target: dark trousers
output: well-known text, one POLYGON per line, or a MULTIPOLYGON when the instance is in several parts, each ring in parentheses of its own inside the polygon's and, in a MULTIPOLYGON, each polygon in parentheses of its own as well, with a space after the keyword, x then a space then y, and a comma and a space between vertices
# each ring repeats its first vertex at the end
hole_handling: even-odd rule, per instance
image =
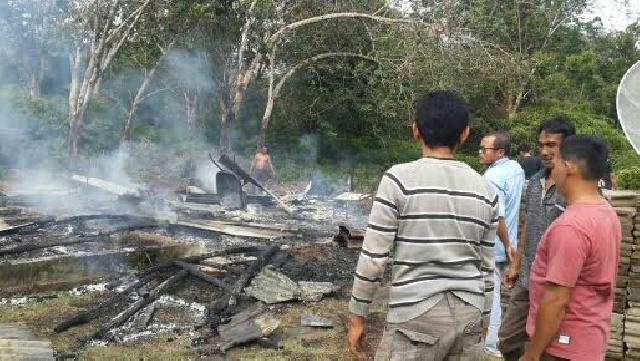
POLYGON ((516 285, 511 292, 508 306, 504 315, 498 335, 499 341, 498 348, 506 361, 517 361, 524 352, 525 345, 529 339, 526 333, 526 322, 529 309, 529 290, 521 286, 516 285))

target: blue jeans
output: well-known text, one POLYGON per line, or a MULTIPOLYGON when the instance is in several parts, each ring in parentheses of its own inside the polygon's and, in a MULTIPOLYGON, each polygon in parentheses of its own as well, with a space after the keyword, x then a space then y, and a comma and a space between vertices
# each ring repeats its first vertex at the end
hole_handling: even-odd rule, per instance
POLYGON ((485 342, 485 347, 489 352, 498 353, 498 334, 501 324, 501 314, 502 312, 500 302, 501 281, 503 273, 507 270, 508 262, 496 262, 494 276, 494 288, 493 301, 488 329, 485 342))

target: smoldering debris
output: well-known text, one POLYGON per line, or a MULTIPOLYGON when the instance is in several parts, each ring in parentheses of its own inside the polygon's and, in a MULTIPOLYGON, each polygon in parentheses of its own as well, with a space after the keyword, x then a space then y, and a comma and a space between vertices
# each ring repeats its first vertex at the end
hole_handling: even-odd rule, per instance
MULTIPOLYGON (((242 201, 241 207, 224 205, 218 194, 193 186, 185 187, 169 192, 158 192, 149 186, 77 174, 68 178, 65 196, 73 206, 56 213, 38 203, 38 193, 31 193, 29 201, 18 202, 15 194, 2 197, 0 215, 12 224, 0 231, 0 268, 9 270, 0 277, 1 293, 11 296, 12 303, 39 292, 62 292, 73 287, 77 292, 101 292, 100 300, 69 316, 54 326, 55 333, 66 333, 80 325, 91 324, 95 330, 77 338, 77 350, 98 343, 138 343, 164 332, 191 336, 202 354, 223 353, 235 346, 254 342, 264 347, 279 348, 278 343, 270 338, 281 326, 277 310, 298 302, 318 302, 326 298, 341 297, 340 289, 349 282, 357 254, 353 250, 337 247, 330 241, 337 226, 350 223, 347 240, 359 230, 351 223, 367 210, 352 211, 343 207, 345 200, 309 195, 309 187, 284 193, 288 197, 248 196, 241 187, 234 191, 242 201), (46 277, 26 279, 20 267, 27 267, 46 277), (99 289, 77 288, 97 282, 102 285, 99 289), (294 211, 292 215, 277 205, 278 201, 294 211), (256 305, 262 305, 261 312, 254 313, 256 305)), ((305 324, 329 327, 326 319, 305 317, 305 324)), ((354 208, 367 207, 367 198, 358 196, 356 200, 346 199, 354 208)))

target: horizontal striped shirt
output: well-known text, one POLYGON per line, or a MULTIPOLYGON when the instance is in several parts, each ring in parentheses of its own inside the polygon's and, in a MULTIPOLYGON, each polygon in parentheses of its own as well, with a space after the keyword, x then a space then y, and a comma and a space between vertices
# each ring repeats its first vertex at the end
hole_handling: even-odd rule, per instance
POLYGON ((489 314, 492 302, 494 258, 494 246, 498 217, 498 199, 493 189, 484 178, 467 165, 455 160, 424 158, 412 162, 394 166, 383 175, 371 212, 367 229, 356 271, 349 308, 352 313, 365 316, 388 262, 392 263, 392 277, 389 295, 389 310, 387 321, 394 323, 405 322, 421 315, 439 302, 445 292, 450 291, 466 302, 489 314))

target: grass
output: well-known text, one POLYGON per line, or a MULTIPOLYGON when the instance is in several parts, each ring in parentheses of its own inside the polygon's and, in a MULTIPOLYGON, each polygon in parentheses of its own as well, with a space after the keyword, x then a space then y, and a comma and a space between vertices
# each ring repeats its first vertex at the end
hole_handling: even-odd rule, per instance
POLYGON ((97 299, 98 294, 88 294, 80 296, 62 295, 55 298, 42 301, 43 302, 34 302, 23 305, 4 305, 0 306, 0 323, 9 323, 16 322, 21 323, 27 326, 33 331, 36 336, 49 339, 56 350, 66 352, 73 348, 75 338, 91 331, 91 326, 85 325, 85 326, 73 328, 68 332, 61 334, 54 334, 53 327, 67 316, 77 312, 85 305, 97 299))
MULTIPOLYGON (((353 360, 345 344, 346 329, 340 317, 346 312, 348 300, 330 298, 316 303, 293 303, 274 311, 281 324, 272 336, 281 343, 282 349, 278 350, 266 349, 254 344, 233 348, 223 356, 212 356, 207 359, 214 360, 260 361, 295 361, 353 360), (311 329, 300 326, 300 318, 305 309, 319 316, 331 318, 334 322, 334 329, 311 329)), ((18 322, 27 325, 39 337, 50 340, 55 350, 60 353, 71 352, 74 348, 76 339, 93 331, 96 326, 91 324, 73 328, 61 334, 54 334, 53 327, 60 321, 100 298, 100 294, 95 293, 80 296, 62 295, 55 298, 23 305, 0 305, 0 323, 18 322)), ((78 360, 136 360, 195 360, 200 358, 191 346, 190 336, 162 333, 134 344, 85 347, 78 353, 78 360)), ((373 316, 368 322, 369 330, 366 342, 371 354, 378 344, 384 324, 384 307, 372 308, 373 316)), ((500 359, 487 357, 485 361, 499 361, 500 359)))

